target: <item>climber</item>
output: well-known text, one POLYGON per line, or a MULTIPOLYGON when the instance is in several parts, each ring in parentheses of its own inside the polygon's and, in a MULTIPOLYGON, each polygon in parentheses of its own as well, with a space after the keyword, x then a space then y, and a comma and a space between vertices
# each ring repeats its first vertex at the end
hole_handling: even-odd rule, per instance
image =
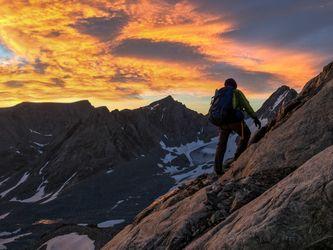
POLYGON ((253 119, 256 126, 260 129, 261 127, 261 123, 253 109, 244 95, 241 91, 237 89, 237 84, 235 80, 230 78, 225 81, 225 86, 219 90, 216 90, 215 96, 213 97, 209 113, 209 120, 215 125, 219 127, 219 139, 216 150, 214 168, 217 175, 222 175, 230 164, 223 165, 224 156, 227 148, 227 144, 230 133, 235 132, 240 136, 240 140, 233 161, 237 159, 246 148, 250 138, 251 134, 250 130, 244 120, 244 115, 242 111, 244 111, 253 119))

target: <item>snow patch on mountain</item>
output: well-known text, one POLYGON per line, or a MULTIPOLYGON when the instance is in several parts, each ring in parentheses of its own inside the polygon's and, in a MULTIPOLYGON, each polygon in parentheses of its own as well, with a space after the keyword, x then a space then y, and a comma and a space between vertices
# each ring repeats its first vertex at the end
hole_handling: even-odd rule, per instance
POLYGON ((50 134, 43 134, 35 130, 31 129, 29 129, 30 132, 36 134, 41 135, 47 137, 51 137, 54 135, 50 134))
POLYGON ((58 197, 59 194, 63 189, 70 181, 70 180, 74 178, 77 173, 75 173, 67 180, 66 181, 59 189, 58 191, 57 191, 53 194, 52 195, 50 198, 45 201, 41 202, 41 204, 44 204, 50 202, 54 200, 58 197))
POLYGON ((4 180, 0 181, 0 186, 1 186, 11 178, 9 177, 5 178, 4 180))
POLYGON ((271 111, 275 110, 280 103, 285 99, 289 92, 288 90, 286 91, 278 97, 276 101, 273 106, 272 105, 271 111))
POLYGON ((161 104, 155 104, 155 105, 150 107, 150 110, 154 110, 161 104))
POLYGON ((166 154, 164 158, 161 158, 161 159, 164 164, 171 163, 171 161, 175 159, 176 158, 178 157, 175 155, 171 155, 173 154, 169 153, 167 154, 166 154))
MULTIPOLYGON (((179 186, 186 181, 196 178, 200 175, 213 172, 213 164, 215 156, 216 147, 219 139, 219 137, 213 137, 210 141, 206 143, 201 140, 197 139, 196 141, 183 145, 183 144, 178 147, 167 147, 163 140, 160 141, 161 148, 167 152, 161 160, 163 164, 157 163, 158 167, 163 169, 164 173, 169 174, 171 178, 175 179, 175 185, 172 189, 179 186), (182 168, 178 166, 171 165, 171 161, 184 154, 190 163, 189 168, 182 168)), ((224 158, 224 162, 225 162, 233 158, 236 152, 237 148, 237 141, 239 136, 235 133, 231 133, 228 140, 227 149, 224 158)), ((253 136, 256 133, 258 129, 255 125, 252 118, 245 119, 245 121, 248 126, 253 136)), ((264 118, 259 120, 261 120, 262 126, 264 126, 268 123, 268 119, 264 118)))
POLYGON ((175 179, 177 185, 176 186, 176 187, 183 183, 183 182, 187 181, 191 179, 197 178, 199 176, 203 174, 212 173, 213 171, 212 164, 206 165, 208 164, 203 164, 190 171, 177 175, 173 175, 172 178, 175 179))
POLYGON ((37 202, 46 198, 50 196, 52 194, 45 194, 45 190, 46 184, 49 182, 46 180, 42 182, 38 187, 35 194, 29 198, 23 200, 19 200, 15 197, 10 200, 11 201, 15 202, 28 203, 32 203, 37 202))
POLYGON ((39 171, 39 175, 41 175, 45 167, 48 167, 46 166, 50 163, 49 162, 48 160, 39 171))
POLYGON ((102 222, 98 224, 97 225, 98 228, 107 228, 112 227, 114 226, 122 223, 126 221, 123 219, 117 219, 115 220, 109 220, 102 222))
POLYGON ((175 158, 180 155, 184 154, 190 163, 190 166, 194 166, 193 160, 191 156, 191 153, 196 150, 212 143, 215 139, 214 137, 210 142, 205 143, 204 141, 197 139, 197 140, 190 143, 185 144, 182 144, 178 147, 169 147, 161 140, 160 142, 161 148, 169 153, 162 159, 163 163, 169 163, 175 158))
POLYGON ((41 247, 46 245, 46 250, 70 250, 74 249, 87 250, 95 250, 94 241, 90 239, 87 235, 79 235, 79 234, 75 232, 70 234, 62 235, 58 236, 51 239, 41 246, 41 247))
POLYGON ((4 219, 11 213, 9 212, 1 215, 0 216, 0 220, 4 219))
POLYGON ((24 173, 24 174, 17 183, 17 184, 10 188, 6 190, 1 193, 0 192, 0 197, 2 198, 6 196, 9 193, 15 189, 27 180, 30 174, 27 172, 24 173))
POLYGON ((112 210, 118 207, 120 204, 124 202, 124 200, 120 200, 116 202, 116 204, 110 209, 112 210))
POLYGON ((9 243, 14 242, 15 240, 20 238, 23 237, 30 235, 32 233, 26 233, 24 234, 18 235, 8 238, 0 238, 0 249, 7 249, 7 247, 5 245, 9 243))
POLYGON ((0 237, 7 236, 11 235, 16 234, 21 231, 21 228, 18 229, 12 232, 6 232, 8 231, 2 232, 0 232, 0 237))
POLYGON ((39 147, 44 147, 48 145, 48 143, 42 144, 43 143, 33 142, 33 144, 37 145, 39 147))
POLYGON ((108 169, 106 173, 109 174, 113 173, 114 171, 114 169, 109 169, 109 171, 108 169))

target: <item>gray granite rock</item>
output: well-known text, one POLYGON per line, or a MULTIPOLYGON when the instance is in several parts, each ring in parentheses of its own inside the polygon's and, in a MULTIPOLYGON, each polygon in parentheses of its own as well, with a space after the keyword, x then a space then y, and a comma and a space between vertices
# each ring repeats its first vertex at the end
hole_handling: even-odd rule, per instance
POLYGON ((220 179, 199 189, 196 182, 189 183, 182 190, 195 190, 194 192, 174 191, 165 195, 136 219, 133 224, 129 225, 111 240, 103 249, 181 249, 185 248, 196 249, 298 249, 332 246, 332 207, 329 202, 331 198, 332 164, 333 124, 333 80, 332 67, 327 66, 321 74, 309 83, 301 93, 290 107, 285 109, 282 116, 269 128, 263 138, 250 146, 220 179))

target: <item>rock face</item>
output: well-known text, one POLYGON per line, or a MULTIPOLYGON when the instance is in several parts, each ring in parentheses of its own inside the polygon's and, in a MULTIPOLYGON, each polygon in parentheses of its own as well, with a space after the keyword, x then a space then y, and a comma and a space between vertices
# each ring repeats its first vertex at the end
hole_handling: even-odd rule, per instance
MULTIPOLYGON (((197 138, 208 141, 216 134, 215 130, 207 122, 202 115, 188 109, 182 104, 174 100, 171 96, 145 107, 135 110, 113 111, 110 113, 106 108, 99 108, 90 113, 87 119, 77 124, 70 133, 65 140, 58 140, 50 150, 51 155, 46 157, 48 164, 47 168, 44 170, 55 185, 64 182, 64 176, 68 178, 77 172, 76 179, 80 180, 106 169, 111 169, 122 163, 132 161, 143 155, 153 155, 152 149, 160 148, 160 142, 163 138, 169 146, 174 146, 187 143, 196 140, 197 138), (67 169, 62 168, 65 164, 67 169)), ((155 152, 158 157, 160 152, 155 152)))
POLYGON ((215 181, 209 176, 203 176, 179 189, 167 194, 154 202, 135 219, 133 224, 126 227, 107 244, 103 249, 254 249, 328 249, 332 247, 333 228, 331 195, 333 150, 333 112, 333 63, 324 68, 323 72, 307 84, 299 96, 286 105, 277 119, 263 138, 250 146, 221 178, 215 181))
POLYGON ((256 112, 259 119, 266 119, 269 121, 275 119, 280 109, 287 105, 295 98, 297 97, 297 91, 287 86, 284 85, 279 88, 265 101, 260 109, 256 112))
POLYGON ((224 222, 219 224, 210 230, 186 247, 186 249, 306 249, 323 249, 324 245, 327 249, 333 247, 332 235, 333 231, 333 170, 333 146, 329 147, 313 157, 291 174, 257 198, 236 211, 224 222))
POLYGON ((18 171, 35 161, 41 158, 41 153, 48 144, 55 138, 62 137, 64 133, 80 121, 86 119, 93 109, 88 101, 82 101, 77 103, 67 104, 39 103, 23 103, 11 108, 6 108, 0 109, 0 125, 1 129, 0 140, 0 154, 1 158, 0 167, 0 176, 6 174, 10 171, 18 171))

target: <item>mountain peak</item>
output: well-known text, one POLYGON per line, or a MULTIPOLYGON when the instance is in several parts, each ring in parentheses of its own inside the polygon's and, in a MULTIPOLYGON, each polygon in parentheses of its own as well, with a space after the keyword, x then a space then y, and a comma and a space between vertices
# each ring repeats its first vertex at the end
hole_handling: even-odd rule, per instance
POLYGON ((257 112, 258 117, 261 118, 266 118, 269 120, 273 119, 282 106, 288 103, 298 95, 298 93, 293 89, 286 85, 282 85, 266 100, 262 106, 257 112))
POLYGON ((165 97, 155 102, 155 103, 157 102, 161 104, 165 103, 169 103, 178 102, 170 95, 169 95, 165 97))
POLYGON ((183 105, 182 103, 177 101, 170 95, 167 96, 159 100, 153 102, 147 106, 145 107, 147 108, 154 109, 160 106, 166 107, 176 105, 183 105))
POLYGON ((323 71, 318 75, 312 79, 308 82, 306 84, 302 90, 300 94, 300 97, 305 98, 310 98, 318 92, 326 83, 332 79, 333 79, 333 62, 331 62, 323 68, 323 71))
POLYGON ((279 91, 283 90, 281 91, 292 90, 292 88, 287 85, 283 85, 279 87, 275 92, 279 91))
POLYGON ((167 100, 174 101, 174 98, 170 95, 168 95, 168 96, 160 100, 167 100))

